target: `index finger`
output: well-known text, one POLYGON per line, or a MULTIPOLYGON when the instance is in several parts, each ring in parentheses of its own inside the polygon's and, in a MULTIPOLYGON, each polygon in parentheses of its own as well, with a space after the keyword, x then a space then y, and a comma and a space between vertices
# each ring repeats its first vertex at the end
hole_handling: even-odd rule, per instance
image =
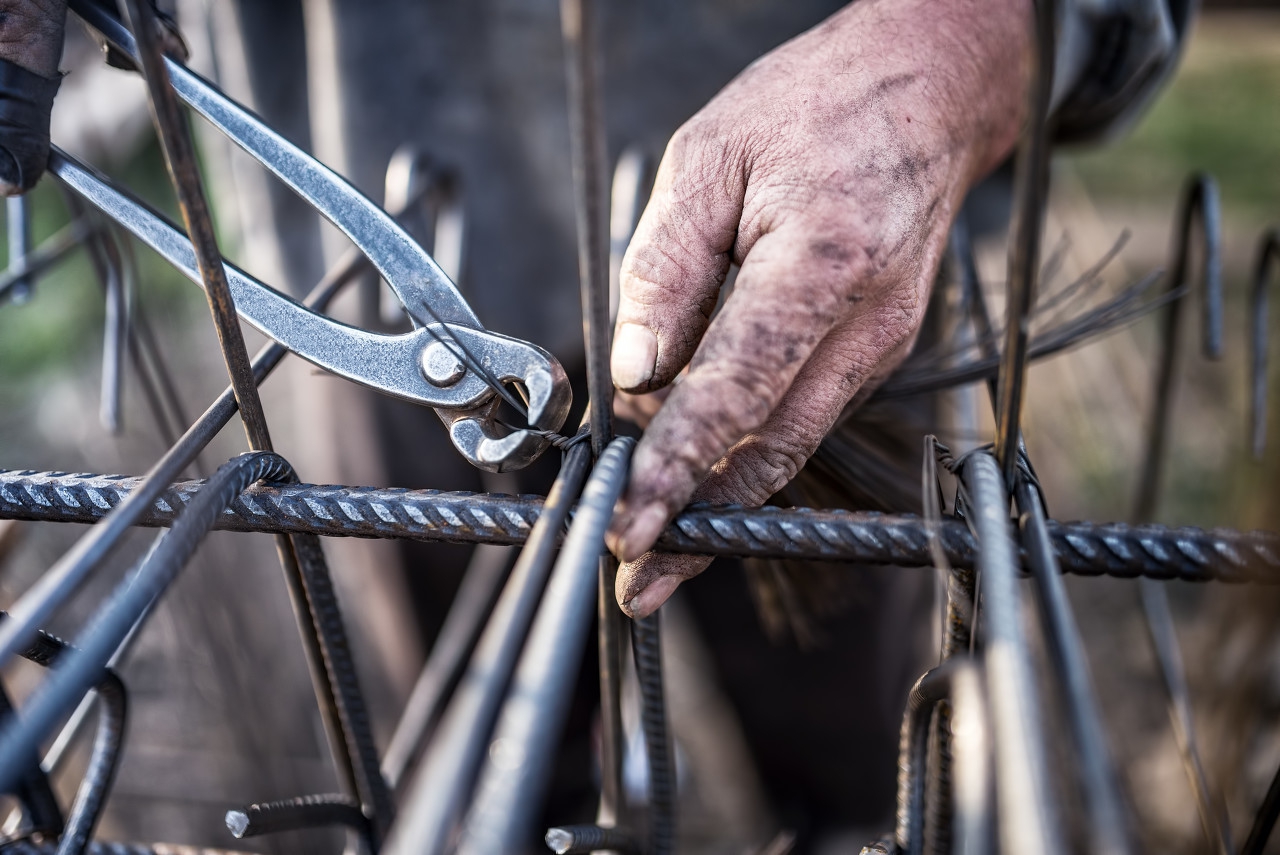
POLYGON ((611 530, 611 545, 623 560, 632 560, 648 550, 668 520, 686 504, 711 467, 740 439, 761 427, 780 402, 816 346, 849 309, 848 285, 865 277, 867 255, 850 241, 817 240, 813 229, 796 222, 759 237, 743 264, 734 291, 705 335, 686 376, 654 418, 636 450, 630 483, 611 530))

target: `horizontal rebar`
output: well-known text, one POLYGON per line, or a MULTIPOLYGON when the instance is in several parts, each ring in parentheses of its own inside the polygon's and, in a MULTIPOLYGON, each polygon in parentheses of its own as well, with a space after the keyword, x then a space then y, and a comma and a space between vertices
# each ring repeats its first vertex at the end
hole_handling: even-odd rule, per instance
MULTIPOLYGON (((85 850, 86 855, 249 855, 228 850, 193 846, 158 843, 150 844, 137 843, 107 842, 94 840, 88 843, 85 850)), ((49 840, 38 842, 27 840, 19 840, 4 844, 3 852, 7 855, 55 855, 59 845, 58 841, 49 840)))
MULTIPOLYGON (((542 497, 385 488, 291 484, 253 487, 241 494, 219 518, 215 529, 246 532, 291 533, 472 543, 521 544, 542 510, 542 497)), ((674 552, 746 557, 777 557, 907 566, 932 566, 926 523, 918 516, 845 511, 694 505, 679 515, 659 540, 659 548, 674 552)), ((1185 580, 1280 583, 1280 535, 1273 532, 1081 522, 1048 522, 1049 535, 1065 574, 1185 580)), ((138 477, 0 470, 0 519, 95 523, 121 503, 142 481, 138 477)), ((166 528, 201 489, 203 480, 174 483, 141 515, 138 525, 166 528)), ((942 520, 937 534, 953 567, 973 567, 976 543, 963 522, 952 518, 942 520)))

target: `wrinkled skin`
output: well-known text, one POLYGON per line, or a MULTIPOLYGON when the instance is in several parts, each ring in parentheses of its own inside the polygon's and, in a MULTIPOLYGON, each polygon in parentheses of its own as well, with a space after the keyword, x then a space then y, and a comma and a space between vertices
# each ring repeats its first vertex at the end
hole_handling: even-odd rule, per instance
POLYGON ((662 160, 652 196, 624 260, 612 366, 620 414, 648 424, 609 535, 610 548, 623 560, 615 592, 622 608, 636 618, 652 613, 683 580, 704 570, 710 559, 648 552, 663 528, 690 500, 760 505, 795 476, 850 401, 867 393, 908 354, 922 319, 953 216, 969 188, 1010 153, 1020 129, 1028 61, 1030 3, 1026 0, 863 0, 755 62, 674 135, 662 160), (731 261, 741 266, 732 292, 712 319, 731 261))
POLYGON ((51 78, 57 75, 61 56, 67 4, 66 0, 0 0, 0 56, 44 77, 51 78))

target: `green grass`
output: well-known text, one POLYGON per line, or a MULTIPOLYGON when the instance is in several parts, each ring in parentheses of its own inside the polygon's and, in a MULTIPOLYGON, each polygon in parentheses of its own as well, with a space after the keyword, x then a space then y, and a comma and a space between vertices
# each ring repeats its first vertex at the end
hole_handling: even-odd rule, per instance
MULTIPOLYGON (((83 250, 77 250, 39 279, 31 300, 23 305, 0 304, 0 400, 12 400, 48 379, 50 374, 70 370, 99 370, 104 312, 103 291, 83 250)), ((134 243, 138 266, 135 305, 144 305, 151 316, 184 317, 191 310, 192 286, 156 255, 134 243)), ((157 148, 151 144, 117 169, 111 170, 111 177, 176 220, 176 206, 157 148)), ((46 176, 32 193, 34 241, 37 245, 67 223, 68 216, 61 193, 54 180, 46 176)), ((7 265, 7 245, 0 239, 0 269, 7 265)))
POLYGON ((1191 170, 1207 170, 1219 180, 1224 210, 1253 218, 1280 219, 1280 48, 1280 15, 1257 14, 1249 17, 1222 16, 1203 19, 1174 78, 1129 134, 1111 144, 1073 153, 1068 157, 1089 190, 1098 200, 1135 202, 1167 200, 1191 170))

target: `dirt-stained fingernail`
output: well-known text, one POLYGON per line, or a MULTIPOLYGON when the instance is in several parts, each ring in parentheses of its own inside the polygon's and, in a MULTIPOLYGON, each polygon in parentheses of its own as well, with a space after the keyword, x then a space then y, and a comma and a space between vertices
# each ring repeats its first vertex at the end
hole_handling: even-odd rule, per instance
POLYGON ((622 604, 622 608, 634 619, 640 619, 648 616, 658 609, 672 594, 680 584, 684 581, 683 577, 672 575, 664 575, 657 578, 653 581, 638 594, 626 603, 622 604))
POLYGON ((649 550, 660 535, 667 521, 667 509, 657 502, 644 507, 632 516, 630 523, 617 539, 618 557, 625 561, 633 561, 649 550))
POLYGON ((611 369, 615 386, 624 389, 632 389, 642 386, 652 378, 656 368, 658 342, 655 333, 646 327, 638 324, 624 323, 617 331, 611 355, 611 369))

